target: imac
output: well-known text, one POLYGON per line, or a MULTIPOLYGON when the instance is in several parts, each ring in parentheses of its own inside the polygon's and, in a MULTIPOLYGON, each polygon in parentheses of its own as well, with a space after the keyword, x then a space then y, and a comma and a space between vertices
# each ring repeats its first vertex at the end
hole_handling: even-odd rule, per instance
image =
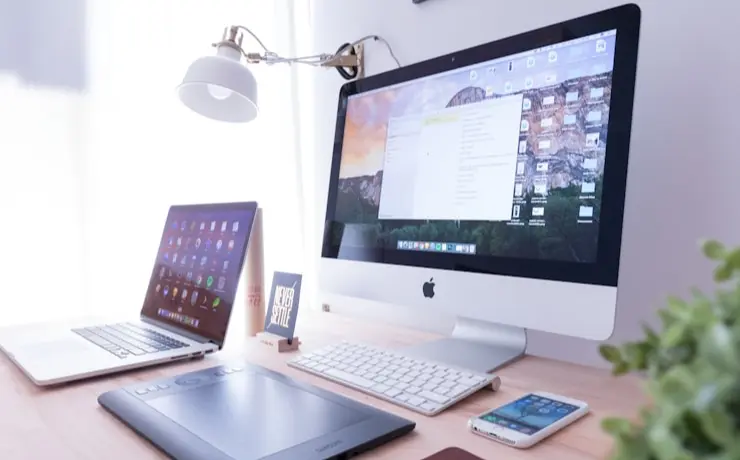
POLYGON ((414 307, 422 316, 444 311, 455 315, 458 321, 450 337, 407 350, 410 354, 489 373, 524 354, 527 328, 595 340, 608 339, 614 326, 640 20, 639 7, 625 5, 349 83, 340 92, 320 270, 320 287, 324 292, 414 307))

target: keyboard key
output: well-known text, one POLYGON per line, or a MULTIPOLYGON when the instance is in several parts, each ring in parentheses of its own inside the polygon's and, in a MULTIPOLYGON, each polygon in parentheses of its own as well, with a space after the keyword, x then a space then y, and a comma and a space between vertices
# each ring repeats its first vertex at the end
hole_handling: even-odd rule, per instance
POLYGON ((387 377, 391 375, 393 373, 389 370, 386 369, 379 372, 379 375, 385 376, 387 377))
POLYGON ((373 379, 373 380, 378 383, 383 383, 387 381, 388 379, 387 377, 383 376, 379 376, 373 379))
POLYGON ((410 371, 407 375, 407 376, 415 379, 419 377, 422 374, 416 371, 410 371))
POLYGON ((358 368, 353 366, 349 366, 344 370, 347 372, 351 373, 355 373, 358 369, 358 368))
POLYGON ((450 390, 450 391, 449 395, 454 398, 459 396, 468 391, 470 387, 462 386, 457 386, 450 390))
POLYGON ((396 380, 399 380, 404 377, 404 375, 400 373, 394 373, 396 374, 392 374, 390 377, 396 380))
POLYGON ((432 375, 428 373, 422 373, 418 378, 419 380, 428 381, 432 378, 432 375))
POLYGON ((395 397, 403 393, 402 392, 402 391, 398 389, 394 388, 390 388, 389 390, 385 391, 385 394, 391 397, 395 397))
POLYGON ((372 380, 378 376, 376 373, 368 372, 368 373, 364 375, 364 378, 372 380))
POLYGON ((343 380, 351 384, 365 388, 371 388, 376 383, 363 377, 356 376, 337 369, 328 369, 325 374, 338 379, 343 380))
POLYGON ((420 387, 412 386, 410 387, 409 387, 405 390, 406 392, 411 394, 415 394, 421 391, 422 390, 420 387))
POLYGON ((440 384, 441 387, 448 388, 452 388, 457 385, 455 381, 447 380, 446 380, 441 383, 440 384))
POLYGON ((475 386, 484 381, 485 380, 475 377, 476 378, 470 377, 465 377, 458 380, 458 384, 462 385, 471 386, 475 386))
POLYGON ((427 382, 423 380, 418 379, 411 382, 411 385, 421 387, 427 384, 427 382))
POLYGON ((400 390, 405 390, 409 388, 410 386, 409 384, 400 382, 395 385, 395 388, 402 389, 400 390))
POLYGON ((399 383, 397 380, 389 378, 384 382, 387 386, 388 385, 392 387, 395 386, 399 383))
POLYGON ((437 384, 431 383, 426 383, 422 388, 422 389, 431 391, 432 390, 436 389, 438 386, 437 384))
POLYGON ((430 378, 429 383, 433 383, 437 385, 440 385, 444 380, 440 378, 436 377, 435 377, 431 379, 430 378))
POLYGON ((437 410, 441 407, 440 405, 433 403, 428 402, 421 404, 421 408, 427 411, 432 412, 436 411, 437 410))
POLYGON ((445 404, 451 399, 449 398, 430 391, 425 390, 419 393, 418 392, 418 396, 430 400, 439 404, 445 404))
POLYGON ((409 384, 407 383, 411 383, 413 380, 412 378, 407 376, 404 376, 399 379, 399 381, 409 384))
POLYGON ((320 364, 314 367, 314 369, 318 372, 323 372, 330 368, 329 367, 323 364, 320 364))
POLYGON ((412 395, 406 394, 407 393, 403 393, 396 396, 395 395, 395 399, 399 401, 404 402, 408 401, 412 395))
POLYGON ((379 393, 383 393, 390 389, 390 387, 381 383, 379 383, 370 388, 374 391, 379 393))
POLYGON ((426 401, 426 400, 417 396, 413 396, 409 398, 408 403, 415 406, 419 406, 427 402, 426 401))

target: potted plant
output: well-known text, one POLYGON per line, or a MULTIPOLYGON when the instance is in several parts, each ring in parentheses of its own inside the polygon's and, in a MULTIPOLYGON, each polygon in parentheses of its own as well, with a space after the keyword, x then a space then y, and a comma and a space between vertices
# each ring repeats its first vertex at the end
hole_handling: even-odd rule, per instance
POLYGON ((601 355, 613 364, 613 373, 619 375, 635 371, 645 374, 650 405, 641 410, 638 421, 615 418, 603 420, 602 428, 615 438, 614 460, 740 460, 740 248, 730 250, 714 240, 702 244, 703 253, 710 259, 719 262, 714 274, 714 280, 722 285, 711 298, 697 291, 689 301, 673 298, 668 299, 666 306, 658 312, 662 323, 662 333, 645 326, 645 339, 618 347, 603 345, 600 349, 601 355))

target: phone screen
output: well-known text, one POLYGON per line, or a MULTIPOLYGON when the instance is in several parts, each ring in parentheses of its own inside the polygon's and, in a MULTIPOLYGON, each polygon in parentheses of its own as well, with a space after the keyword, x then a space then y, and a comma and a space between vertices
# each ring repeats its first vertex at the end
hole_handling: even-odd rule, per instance
POLYGON ((539 396, 533 394, 530 394, 481 416, 479 418, 488 422, 495 424, 529 435, 536 433, 579 409, 579 407, 552 399, 539 396))

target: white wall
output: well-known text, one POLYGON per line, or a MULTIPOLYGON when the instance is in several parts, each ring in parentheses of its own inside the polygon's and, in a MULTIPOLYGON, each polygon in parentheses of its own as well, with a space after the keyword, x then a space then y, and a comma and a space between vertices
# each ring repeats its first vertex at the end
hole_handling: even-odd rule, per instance
MULTIPOLYGON (((740 216, 735 200, 740 157, 735 151, 738 112, 734 106, 740 63, 740 54, 727 19, 739 17, 740 7, 733 2, 699 2, 691 0, 640 0, 643 15, 622 258, 617 324, 612 341, 623 341, 640 335, 640 323, 654 320, 654 312, 668 293, 684 294, 691 286, 710 287, 710 265, 701 258, 695 242, 702 237, 715 237, 736 245, 740 239, 740 216)), ((498 0, 432 0, 418 7, 409 0, 314 0, 313 11, 314 50, 330 52, 342 43, 367 34, 383 35, 392 45, 404 65, 621 4, 611 0, 526 1, 498 0)), ((316 104, 313 113, 316 178, 315 221, 310 238, 315 243, 313 255, 318 258, 332 150, 337 93, 342 81, 332 72, 317 72, 314 82, 316 104)), ((586 363, 603 364, 596 353, 596 343, 534 332, 530 334, 530 353, 586 363)), ((355 300, 341 305, 341 310, 381 317, 404 310, 355 300)), ((389 69, 393 63, 381 45, 368 45, 368 69, 371 74, 389 69)), ((431 320, 429 326, 443 331, 452 324, 450 317, 431 320)))

